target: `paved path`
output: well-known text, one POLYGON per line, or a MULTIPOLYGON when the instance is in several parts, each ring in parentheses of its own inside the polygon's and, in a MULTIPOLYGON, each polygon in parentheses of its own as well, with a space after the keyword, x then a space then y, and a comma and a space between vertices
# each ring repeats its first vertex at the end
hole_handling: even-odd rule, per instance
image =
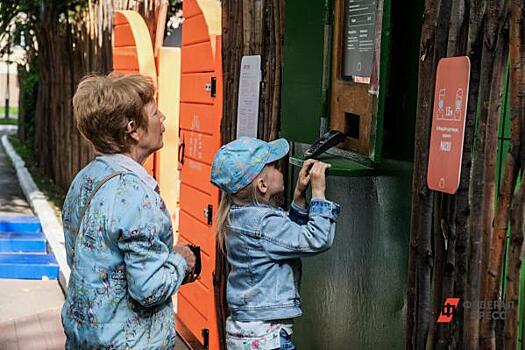
MULTIPOLYGON (((33 215, 32 211, 23 194, 18 184, 16 174, 5 151, 0 142, 0 215, 33 215)), ((7 132, 0 129, 0 137, 7 132)))
MULTIPOLYGON (((0 289, 2 296, 0 300, 0 350, 14 349, 19 350, 31 349, 46 350, 64 349, 65 338, 60 320, 60 309, 65 299, 57 281, 19 280, 0 279, 0 289)), ((5 151, 0 142, 0 215, 34 215, 20 188, 16 174, 5 151)), ((0 137, 6 133, 5 128, 0 128, 0 137)))

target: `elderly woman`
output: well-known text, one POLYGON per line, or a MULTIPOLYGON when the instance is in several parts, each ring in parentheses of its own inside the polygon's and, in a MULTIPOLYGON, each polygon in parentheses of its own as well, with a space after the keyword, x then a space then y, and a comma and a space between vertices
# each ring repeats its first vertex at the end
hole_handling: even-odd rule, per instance
POLYGON ((144 76, 90 76, 81 81, 73 98, 74 113, 79 131, 95 148, 97 157, 78 173, 70 187, 63 207, 63 222, 68 262, 71 272, 66 301, 62 310, 62 320, 67 338, 66 349, 173 349, 176 337, 171 296, 176 292, 187 275, 192 281, 195 256, 186 245, 173 245, 173 232, 170 216, 159 194, 157 183, 142 166, 149 155, 163 147, 164 115, 155 107, 153 87, 144 76))

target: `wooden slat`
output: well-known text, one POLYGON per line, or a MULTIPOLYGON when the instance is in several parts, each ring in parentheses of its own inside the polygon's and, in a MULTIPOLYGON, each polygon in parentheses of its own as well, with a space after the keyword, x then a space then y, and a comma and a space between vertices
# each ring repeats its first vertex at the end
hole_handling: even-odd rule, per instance
POLYGON ((216 138, 213 136, 206 135, 201 133, 186 131, 181 131, 182 139, 185 145, 184 152, 184 158, 190 158, 202 162, 206 164, 211 165, 214 156, 218 148, 218 144, 216 138))
POLYGON ((204 316, 206 320, 209 320, 210 311, 212 310, 211 298, 209 297, 210 291, 199 281, 195 281, 195 282, 181 286, 179 291, 179 295, 183 295, 186 300, 194 306, 194 308, 200 312, 200 314, 204 316))
POLYGON ((128 23, 120 25, 116 25, 114 28, 114 47, 118 47, 135 46, 135 40, 130 26, 129 23, 128 23))
POLYGON ((113 72, 124 75, 132 75, 139 74, 139 71, 137 70, 126 70, 114 69, 113 72))
POLYGON ((211 173, 211 166, 198 161, 193 160, 189 158, 185 158, 184 165, 180 174, 180 178, 183 183, 189 184, 194 186, 198 186, 199 190, 211 195, 214 188, 210 181, 211 173))
POLYGON ((209 323, 182 294, 178 294, 177 309, 177 313, 181 318, 186 326, 195 336, 201 343, 203 340, 201 333, 202 329, 207 328, 209 329, 210 327, 209 323))
POLYGON ((180 128, 182 129, 200 132, 208 134, 219 134, 219 120, 214 112, 214 106, 198 104, 181 103, 180 110, 180 128))
POLYGON ((202 14, 199 6, 198 5, 196 0, 185 0, 183 3, 183 11, 185 19, 188 19, 195 16, 202 14))
POLYGON ((182 56, 181 60, 183 73, 200 72, 214 72, 213 64, 214 66, 213 57, 210 41, 206 41, 206 42, 190 45, 186 47, 182 52, 182 56))
POLYGON ((157 154, 153 154, 148 157, 143 166, 144 166, 149 175, 154 176, 155 176, 154 170, 155 168, 155 155, 157 154))
POLYGON ((139 70, 139 67, 137 55, 137 51, 136 47, 114 47, 113 52, 113 68, 116 70, 139 70))
POLYGON ((213 75, 212 73, 190 73, 188 74, 182 74, 181 79, 181 102, 200 103, 212 105, 214 102, 215 98, 211 97, 210 91, 206 91, 206 84, 209 84, 213 75))
POLYGON ((194 17, 186 18, 183 25, 182 40, 182 45, 185 46, 197 43, 205 42, 210 40, 209 36, 208 29, 204 16, 201 14, 194 17))
POLYGON ((211 231, 209 226, 203 223, 181 210, 179 213, 180 218, 179 221, 179 236, 182 241, 188 241, 192 243, 200 246, 202 251, 204 251, 208 256, 215 248, 215 234, 211 231))
POLYGON ((115 11, 114 21, 114 25, 118 25, 127 24, 128 22, 126 18, 122 13, 116 12, 115 11))
POLYGON ((204 211, 211 202, 211 197, 208 195, 194 188, 190 187, 186 183, 181 183, 180 194, 180 199, 182 204, 181 207, 181 211, 184 211, 192 216, 199 221, 207 225, 207 218, 204 214, 204 211))

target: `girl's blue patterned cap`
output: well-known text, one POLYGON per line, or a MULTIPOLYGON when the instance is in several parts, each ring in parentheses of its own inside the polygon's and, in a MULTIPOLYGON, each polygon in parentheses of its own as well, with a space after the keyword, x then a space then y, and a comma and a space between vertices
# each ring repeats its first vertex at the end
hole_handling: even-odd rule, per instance
POLYGON ((240 137, 240 138, 227 144, 222 146, 215 155, 212 165, 211 176, 211 182, 225 192, 230 193, 235 193, 251 183, 263 169, 266 164, 273 162, 282 158, 288 154, 289 148, 288 142, 283 138, 268 142, 263 141, 252 137, 240 137))

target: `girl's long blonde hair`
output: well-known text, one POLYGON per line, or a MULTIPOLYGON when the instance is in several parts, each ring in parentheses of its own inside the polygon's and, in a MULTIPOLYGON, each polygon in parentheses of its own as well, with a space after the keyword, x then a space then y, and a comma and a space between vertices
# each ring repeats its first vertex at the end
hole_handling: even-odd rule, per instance
POLYGON ((217 213, 217 240, 221 251, 224 255, 226 252, 225 245, 226 227, 230 219, 229 217, 230 209, 233 204, 242 205, 246 205, 250 204, 259 205, 267 202, 260 194, 257 188, 256 183, 260 176, 263 176, 268 166, 277 166, 277 161, 266 165, 258 176, 247 186, 233 194, 223 192, 217 213))

